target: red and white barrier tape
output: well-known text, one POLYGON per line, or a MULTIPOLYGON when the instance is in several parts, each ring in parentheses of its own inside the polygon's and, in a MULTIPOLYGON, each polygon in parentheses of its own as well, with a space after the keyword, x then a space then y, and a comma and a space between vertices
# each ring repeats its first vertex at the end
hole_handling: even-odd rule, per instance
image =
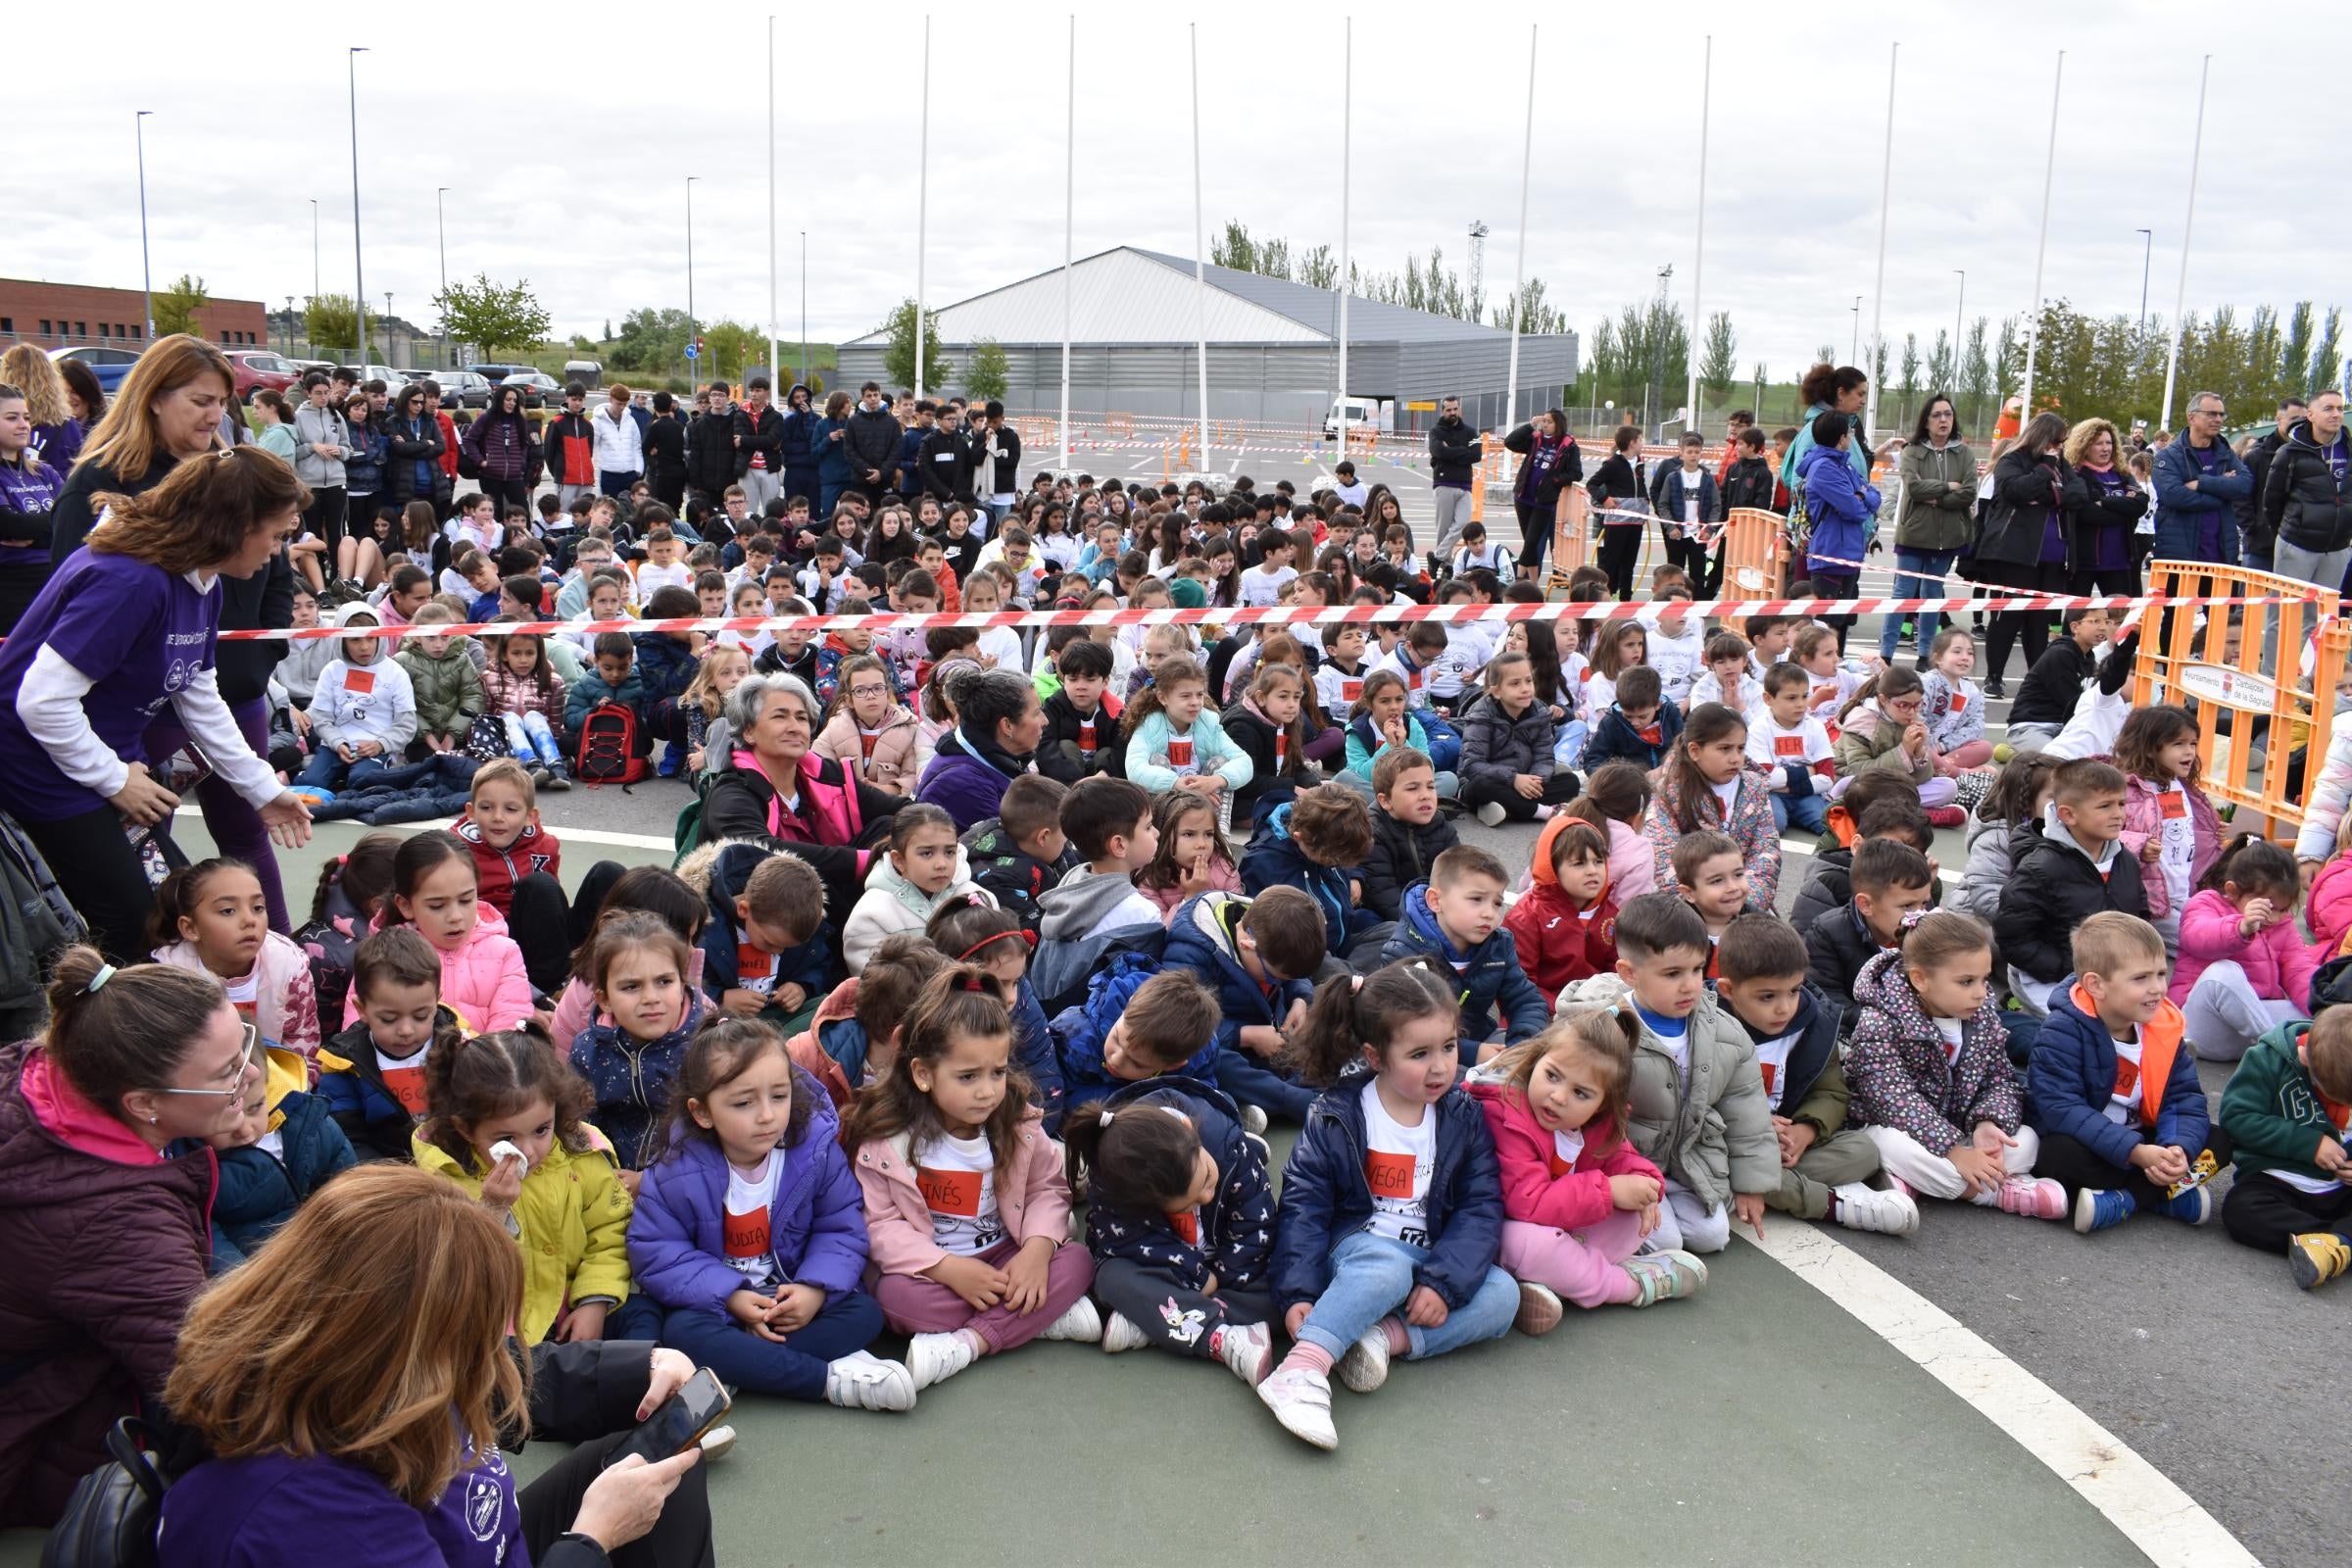
MULTIPOLYGON (((882 632, 953 627, 974 628, 1183 624, 1407 624, 1419 621, 1625 620, 1657 613, 1659 606, 1649 603, 1550 603, 1239 608, 1081 610, 912 614, 890 612, 855 614, 426 624, 363 628, 335 627, 224 630, 217 634, 222 642, 299 640, 374 635, 387 639, 464 635, 489 636, 797 629, 813 632, 855 629, 882 632)), ((1924 612, 2051 612, 2089 608, 2132 612, 2158 608, 2311 603, 2301 598, 2015 595, 1993 598, 1720 600, 1678 604, 1682 616, 1853 615, 1924 612)))

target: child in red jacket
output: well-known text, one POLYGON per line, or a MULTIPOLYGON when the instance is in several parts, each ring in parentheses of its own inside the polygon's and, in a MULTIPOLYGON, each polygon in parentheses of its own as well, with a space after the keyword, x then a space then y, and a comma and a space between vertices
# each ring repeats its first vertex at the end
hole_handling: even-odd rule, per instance
POLYGON ((1609 887, 1607 843, 1590 822, 1562 814, 1552 818, 1538 837, 1530 866, 1531 884, 1506 914, 1504 924, 1511 935, 1523 969, 1546 998, 1555 998, 1566 985, 1599 974, 1614 973, 1616 963, 1615 927, 1618 908, 1609 887))
POLYGON ((1505 1215, 1497 1262, 1522 1283, 1518 1329, 1537 1336, 1559 1324, 1564 1298, 1584 1308, 1616 1303, 1641 1306, 1700 1292, 1708 1275, 1703 1261, 1682 1250, 1637 1255, 1637 1250, 1657 1224, 1664 1187, 1660 1170, 1637 1152, 1625 1135, 1636 1025, 1631 1009, 1622 1007, 1566 1009, 1544 1033, 1476 1070, 1467 1085, 1494 1136, 1500 1166, 1505 1215))

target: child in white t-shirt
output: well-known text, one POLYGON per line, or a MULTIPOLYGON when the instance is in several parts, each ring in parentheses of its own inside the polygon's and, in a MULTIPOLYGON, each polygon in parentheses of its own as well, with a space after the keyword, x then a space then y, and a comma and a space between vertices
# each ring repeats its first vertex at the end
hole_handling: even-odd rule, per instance
POLYGON ((1291 564, 1296 548, 1292 535, 1276 528, 1260 536, 1261 564, 1241 573, 1241 604, 1247 608, 1273 608, 1279 605, 1282 589, 1298 574, 1291 564))
POLYGON ((1769 775, 1769 796, 1779 831, 1786 832, 1791 823, 1816 834, 1826 828, 1826 793, 1835 775, 1832 743, 1822 720, 1805 711, 1809 685, 1805 671, 1785 662, 1776 665, 1764 681, 1765 701, 1750 716, 1746 747, 1748 760, 1769 775))
POLYGON ((1680 706, 1688 704, 1692 682, 1701 668, 1706 630, 1703 622, 1687 614, 1681 607, 1692 599, 1689 588, 1675 585, 1660 593, 1658 612, 1642 617, 1651 628, 1646 662, 1659 672, 1664 697, 1680 706))

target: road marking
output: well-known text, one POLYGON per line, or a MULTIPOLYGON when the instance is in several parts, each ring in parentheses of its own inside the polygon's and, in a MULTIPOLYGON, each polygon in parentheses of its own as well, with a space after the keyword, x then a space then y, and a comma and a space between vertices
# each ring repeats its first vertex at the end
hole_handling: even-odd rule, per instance
MULTIPOLYGON (((630 848, 672 853, 675 841, 669 837, 566 826, 561 829, 559 837, 564 843, 585 843, 620 848, 630 848)), ((319 823, 319 827, 346 825, 366 831, 391 831, 408 833, 452 829, 459 818, 454 816, 444 820, 392 824, 379 829, 365 823, 347 821, 319 823)), ((201 818, 201 808, 184 806, 176 809, 175 815, 201 818)))
POLYGON ((1957 1320, 1819 1227, 1776 1220, 1761 1243, 1741 1232, 1741 1238, 1811 1285, 1982 1414, 2076 1491, 2160 1568, 2259 1568, 2259 1560, 2180 1488, 2103 1426, 1957 1320))
MULTIPOLYGON (((1784 838, 1781 842, 1785 853, 1811 856, 1817 853, 1812 845, 1784 838)), ((1963 877, 1961 873, 1938 865, 1937 874, 1944 883, 1956 887, 1961 884, 1963 877)))

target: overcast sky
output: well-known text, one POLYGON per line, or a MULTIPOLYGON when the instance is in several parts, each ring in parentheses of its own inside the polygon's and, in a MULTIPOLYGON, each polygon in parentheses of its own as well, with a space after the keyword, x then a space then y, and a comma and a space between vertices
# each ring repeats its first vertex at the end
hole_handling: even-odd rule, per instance
MULTIPOLYGON (((2103 313, 2139 310, 2143 226, 2155 230, 2149 311, 2174 301, 2201 50, 2215 51, 2188 292, 2191 309, 2313 297, 2352 305, 2352 224, 2338 119, 2352 60, 2352 19, 2340 5, 2234 10, 2139 3, 1837 9, 1740 6, 1465 7, 1416 2, 1355 7, 1352 248, 1362 269, 1391 270, 1435 243, 1460 268, 1471 220, 1488 221, 1488 298, 1507 294, 1515 262, 1529 21, 1543 22, 1526 265, 1581 330, 1653 289, 1662 263, 1687 310, 1693 259, 1702 35, 1715 30, 1703 310, 1733 313, 1742 365, 1786 376, 1821 343, 1869 333, 1889 42, 1902 43, 1885 305, 1887 336, 1950 325, 1962 267, 1970 318, 2030 307, 2054 56, 2068 50, 2044 294, 2103 313)), ((45 12, 36 25, 54 69, 16 83, 19 178, 0 273, 137 287, 141 269, 131 110, 148 107, 147 176, 155 281, 197 271, 216 295, 283 301, 312 292, 311 197, 320 202, 324 289, 350 293, 354 269, 344 47, 357 43, 367 291, 429 329, 437 275, 434 187, 446 184, 450 273, 528 278, 563 333, 597 333, 635 307, 686 305, 685 176, 695 174, 695 311, 760 324, 769 310, 763 12, 756 5, 187 10, 135 1, 45 12)), ((1132 243, 1190 256, 1194 244, 1186 22, 1199 20, 1206 222, 1237 217, 1300 248, 1340 241, 1341 10, 1256 4, 1162 8, 1078 6, 1077 254, 1132 243)), ((799 231, 808 230, 808 330, 820 342, 859 335, 915 287, 921 6, 836 4, 778 13, 778 335, 800 336, 799 231)), ((944 305, 1061 263, 1066 4, 944 7, 933 18, 927 298, 944 305)))

